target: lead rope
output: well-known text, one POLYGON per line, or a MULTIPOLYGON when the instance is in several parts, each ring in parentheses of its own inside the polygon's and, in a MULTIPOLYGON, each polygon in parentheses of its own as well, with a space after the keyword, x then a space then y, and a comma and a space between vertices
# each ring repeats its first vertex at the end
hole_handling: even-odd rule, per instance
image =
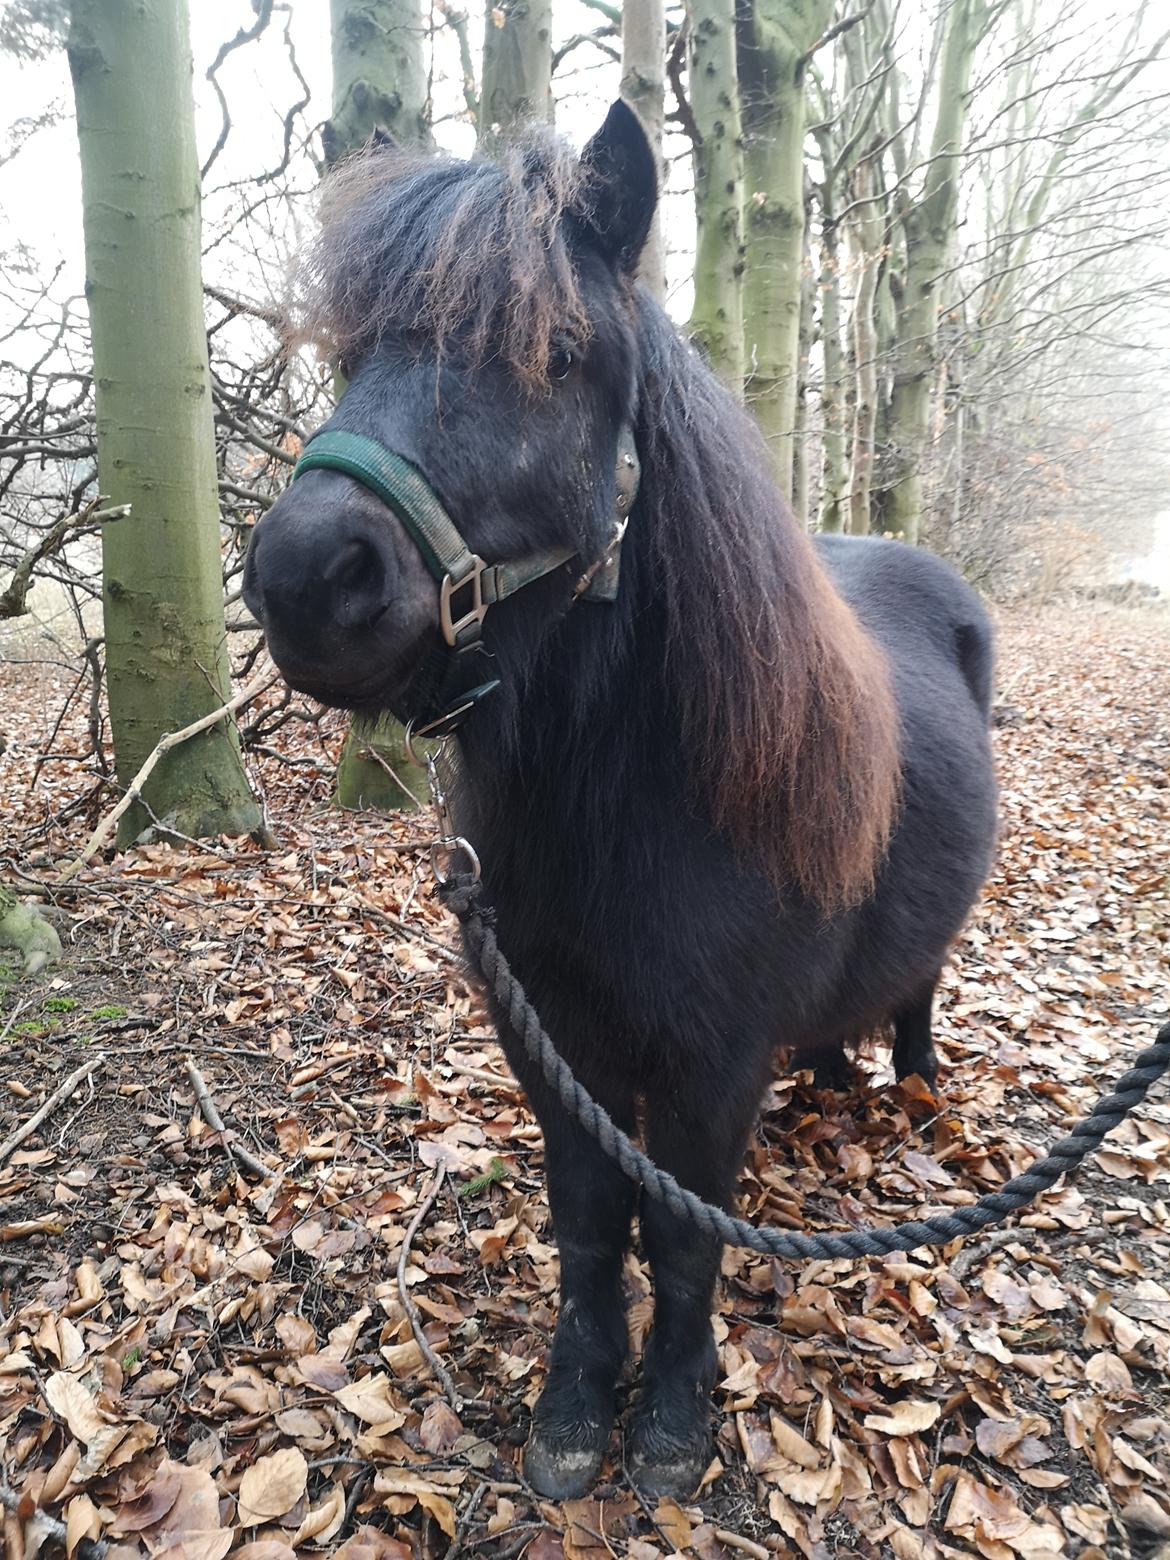
POLYGON ((568 1112, 631 1179, 672 1212, 727 1243, 773 1256, 805 1260, 880 1255, 945 1243, 995 1224, 1030 1202, 1081 1163, 1124 1118, 1144 1100, 1150 1088, 1170 1066, 1170 1022, 1162 1027, 1155 1044, 1138 1055, 1135 1065, 1118 1080, 1115 1090, 1099 1100, 1088 1117, 1081 1121, 1038 1162, 971 1206, 921 1221, 910 1221, 888 1228, 862 1228, 842 1233, 802 1235, 757 1228, 696 1196, 644 1154, 581 1085, 557 1052, 497 944, 490 909, 481 903, 482 885, 470 874, 458 874, 440 883, 440 896, 463 927, 474 964, 502 1006, 529 1056, 568 1112))
POLYGON ((728 1244, 773 1256, 799 1260, 849 1258, 887 1254, 944 1244, 996 1224, 1030 1203, 1097 1149, 1109 1132, 1142 1103, 1151 1087, 1170 1068, 1170 1021, 1161 1028, 1155 1044, 1142 1052, 1111 1093, 1099 1099, 1089 1114, 1026 1171, 964 1209, 886 1228, 868 1227, 832 1234, 792 1234, 755 1226, 696 1196, 642 1152, 580 1083, 556 1049, 497 944, 492 908, 483 904, 478 858, 466 840, 454 834, 433 756, 427 754, 426 765, 440 824, 440 837, 432 849, 432 863, 443 902, 461 924, 474 965, 503 1008, 526 1053, 570 1115, 645 1193, 675 1214, 728 1244), (445 875, 440 862, 465 852, 471 871, 445 875))

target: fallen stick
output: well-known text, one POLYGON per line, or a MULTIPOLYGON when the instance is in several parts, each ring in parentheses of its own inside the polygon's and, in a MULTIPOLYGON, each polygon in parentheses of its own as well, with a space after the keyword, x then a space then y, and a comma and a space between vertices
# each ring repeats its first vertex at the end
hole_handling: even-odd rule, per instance
POLYGON ((16 1004, 0 1032, 0 1043, 4 1042, 20 1015, 30 1004, 31 999, 25 999, 16 1004))
MULTIPOLYGON (((47 1539, 64 1546, 67 1539, 66 1525, 34 1505, 31 1511, 25 1511, 28 1501, 6 1485, 0 1484, 0 1507, 13 1514, 27 1530, 25 1537, 35 1539, 30 1553, 38 1553, 41 1544, 47 1539), (40 1544, 35 1542, 39 1538, 40 1544)), ((109 1546, 106 1541, 81 1538, 74 1551, 75 1560, 103 1560, 109 1546)))
POLYGON ((415 1340, 434 1375, 441 1385, 448 1403, 457 1414, 462 1409, 462 1400, 451 1378, 424 1334, 416 1306, 408 1293, 406 1281, 406 1267, 413 1238, 436 1198, 445 1178, 446 1168, 441 1163, 436 1170, 432 1183, 407 1230, 399 1256, 397 1267, 397 1282, 401 1301, 409 1319, 415 1340))
POLYGON ((748 1556, 755 1560, 771 1560, 771 1553, 764 1545, 724 1529, 717 1529, 714 1535, 717 1542, 748 1556))
POLYGON ((224 704, 178 731, 164 735, 139 769, 115 807, 101 819, 79 856, 59 875, 58 884, 65 884, 76 876, 102 845, 122 816, 135 801, 141 800, 141 789, 160 760, 168 751, 217 724, 220 720, 230 716, 276 681, 276 673, 264 672, 224 704))
POLYGON ((475 1514, 484 1496, 491 1487, 490 1481, 481 1481, 471 1496, 463 1513, 459 1520, 455 1534, 443 1560, 456 1560, 462 1549, 475 1514))
POLYGON ((439 1064, 448 1067, 457 1075, 491 1086, 501 1086, 512 1092, 518 1092, 520 1087, 514 1078, 485 1069, 477 1068, 463 1063, 451 1061, 444 1061, 439 1064))
POLYGON ((22 1126, 0 1145, 0 1164, 4 1163, 8 1157, 57 1107, 71 1096, 82 1082, 103 1066, 106 1057, 102 1052, 88 1061, 69 1075, 47 1100, 22 1126))
POLYGON ((184 1059, 184 1064, 193 1088, 199 1108, 209 1126, 220 1135, 226 1152, 244 1168, 265 1179, 270 1179, 273 1172, 234 1139, 234 1134, 230 1133, 211 1095, 207 1084, 192 1057, 188 1054, 184 1059))

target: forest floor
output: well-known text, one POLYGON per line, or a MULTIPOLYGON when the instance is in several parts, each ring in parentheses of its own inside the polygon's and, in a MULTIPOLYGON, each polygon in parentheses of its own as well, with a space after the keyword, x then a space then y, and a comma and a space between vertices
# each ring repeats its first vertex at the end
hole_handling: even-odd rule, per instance
MULTIPOLYGON (((933 1253, 799 1267, 728 1251, 719 1298, 715 1460, 694 1502, 642 1501, 624 1473, 620 1436, 590 1498, 554 1506, 524 1485, 521 1452, 555 1317, 557 1264, 542 1178, 542 1140, 464 977, 426 869, 426 816, 379 818, 331 810, 328 779, 340 725, 332 716, 312 738, 288 726, 258 769, 278 846, 155 847, 91 864, 58 902, 68 914, 65 961, 34 984, 10 978, 0 994, 0 1141, 87 1060, 101 1063, 0 1165, 0 1479, 23 1503, 5 1519, 6 1556, 34 1552, 39 1507, 123 1557, 388 1560, 814 1557, 1164 1557, 1170 1554, 1170 1103, 1164 1087, 1082 1172, 1005 1229, 933 1253), (452 1406, 413 1335, 404 1292, 458 1396, 452 1406), (226 1139, 202 1120, 188 1057, 228 1125, 226 1139), (262 1164, 258 1175, 232 1156, 241 1147, 262 1164)), ((847 1095, 778 1073, 741 1178, 741 1212, 787 1228, 832 1229, 966 1203, 1026 1167, 1148 1043, 1170 1009, 1170 616, 1087 609, 1004 614, 996 721, 1004 833, 993 879, 946 972, 939 1005, 940 1099, 896 1085, 880 1050, 847 1095)), ((91 795, 81 708, 69 711, 34 789, 29 785, 69 686, 66 672, 0 665, 5 879, 51 885, 111 798, 91 795)), ((651 1312, 648 1273, 634 1254, 626 1272, 633 1353, 622 1400, 628 1402, 651 1312)))

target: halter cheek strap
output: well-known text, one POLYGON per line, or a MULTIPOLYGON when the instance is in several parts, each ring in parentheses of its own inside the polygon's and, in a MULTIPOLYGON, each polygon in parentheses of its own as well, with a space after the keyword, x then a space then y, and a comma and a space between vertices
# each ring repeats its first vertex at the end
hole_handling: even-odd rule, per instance
MULTIPOLYGON (((466 692, 460 688, 468 682, 459 669, 466 653, 482 649, 482 625, 487 609, 580 556, 572 547, 551 548, 514 561, 489 564, 471 550, 424 476, 403 457, 366 435, 328 428, 315 435, 305 447, 293 471, 293 482, 312 469, 335 470, 357 480, 393 511, 415 543, 427 567, 440 586, 440 629, 450 652, 440 673, 428 670, 428 717, 440 709, 429 725, 452 731, 471 707, 499 684, 492 680, 466 692)), ((583 568, 573 598, 614 602, 619 584, 620 546, 639 485, 640 470, 632 428, 627 423, 619 435, 614 532, 603 554, 583 568)))

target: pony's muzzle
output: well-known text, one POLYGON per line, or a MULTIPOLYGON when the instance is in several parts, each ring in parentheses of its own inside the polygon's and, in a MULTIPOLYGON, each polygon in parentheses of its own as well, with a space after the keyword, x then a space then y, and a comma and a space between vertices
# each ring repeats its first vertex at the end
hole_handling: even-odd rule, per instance
POLYGON ((365 703, 381 692, 423 627, 436 621, 436 587, 401 536, 400 527, 370 495, 348 477, 328 472, 311 472, 287 490, 254 529, 243 576, 243 600, 264 629, 271 655, 288 682, 328 703, 365 703))

